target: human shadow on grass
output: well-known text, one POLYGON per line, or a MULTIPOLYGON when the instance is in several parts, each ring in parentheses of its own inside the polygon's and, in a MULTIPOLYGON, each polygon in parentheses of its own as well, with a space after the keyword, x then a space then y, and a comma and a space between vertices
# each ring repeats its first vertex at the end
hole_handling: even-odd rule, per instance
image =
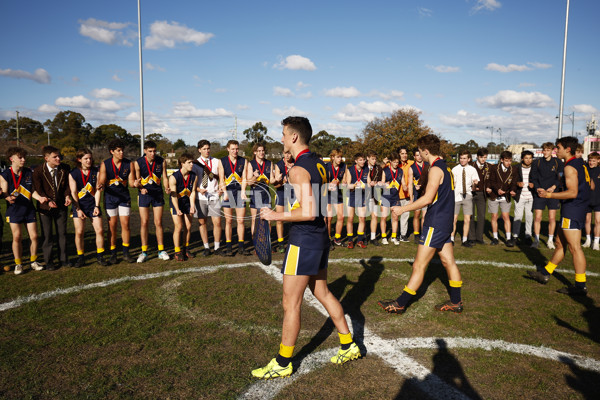
MULTIPOLYGON (((523 245, 519 245, 520 249, 526 257, 531 261, 532 267, 541 268, 547 264, 548 260, 541 252, 538 248, 532 248, 529 246, 523 245)), ((554 270, 552 276, 559 280, 563 284, 569 286, 571 285, 570 281, 562 274, 554 270)), ((534 280, 528 275, 524 273, 523 278, 530 280, 534 280)))
MULTIPOLYGON (((359 260, 363 270, 356 282, 349 280, 345 274, 329 284, 328 285, 329 289, 336 298, 340 299, 341 305, 352 321, 353 338, 355 342, 359 347, 363 356, 366 355, 367 350, 364 345, 364 333, 365 317, 361 310, 361 307, 373 292, 376 284, 380 278, 382 273, 385 268, 382 262, 382 257, 372 257, 368 260, 359 260), (353 286, 343 295, 344 292, 349 285, 353 286)), ((328 318, 320 329, 308 343, 301 348, 293 360, 294 370, 296 370, 304 358, 316 350, 336 329, 330 317, 328 318)))
POLYGON ((600 373, 583 369, 574 364, 572 359, 564 356, 559 357, 560 361, 568 365, 573 375, 565 374, 565 380, 570 388, 578 392, 582 395, 584 399, 597 399, 600 388, 600 373))
MULTIPOLYGON (((448 351, 447 343, 442 339, 436 339, 438 351, 432 356, 433 366, 431 375, 440 379, 447 384, 452 386, 469 398, 477 400, 482 398, 469 382, 459 361, 452 353, 448 351)), ((419 386, 427 384, 414 378, 406 380, 400 390, 395 399, 399 400, 403 399, 430 398, 426 393, 415 394, 415 389, 419 390, 419 386)))
POLYGON ((561 319, 556 316, 554 318, 558 326, 568 329, 582 336, 592 340, 597 343, 600 343, 600 307, 597 307, 593 299, 587 296, 574 296, 571 298, 585 307, 585 310, 580 314, 588 322, 588 330, 587 332, 571 325, 570 323, 561 319))

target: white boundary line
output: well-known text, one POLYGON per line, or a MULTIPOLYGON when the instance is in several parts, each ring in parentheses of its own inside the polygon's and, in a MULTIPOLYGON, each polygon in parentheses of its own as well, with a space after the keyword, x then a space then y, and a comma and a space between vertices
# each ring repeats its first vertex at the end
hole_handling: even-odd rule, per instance
MULTIPOLYGON (((402 351, 407 349, 422 348, 438 349, 436 341, 440 338, 402 338, 390 340, 384 340, 364 327, 364 345, 372 353, 380 357, 400 374, 414 383, 423 391, 430 396, 437 399, 466 399, 465 395, 442 380, 402 351)), ((209 273, 224 269, 258 266, 281 283, 282 277, 278 268, 272 265, 266 267, 257 262, 243 263, 201 267, 194 267, 133 276, 127 276, 94 283, 63 288, 18 298, 14 300, 0 304, 0 312, 19 307, 24 304, 58 296, 117 284, 130 281, 138 281, 189 273, 209 273)), ((489 340, 478 338, 442 338, 446 343, 447 348, 477 348, 506 351, 535 356, 577 366, 589 370, 600 371, 600 361, 547 348, 510 343, 499 340, 489 340)), ((299 377, 326 363, 337 349, 329 349, 312 354, 305 358, 300 368, 294 375, 293 379, 280 380, 276 382, 267 381, 253 384, 240 398, 272 398, 282 389, 299 377)), ((489 265, 500 268, 511 268, 532 269, 536 266, 518 264, 457 260, 458 265, 489 265)), ((307 302, 327 317, 326 310, 307 289, 304 296, 307 302)), ((379 262, 413 262, 413 258, 381 258, 379 262)), ((329 263, 355 263, 363 259, 329 259, 329 263)), ((600 277, 600 274, 588 272, 588 276, 600 277)), ((558 270, 563 273, 573 273, 573 270, 558 270)))

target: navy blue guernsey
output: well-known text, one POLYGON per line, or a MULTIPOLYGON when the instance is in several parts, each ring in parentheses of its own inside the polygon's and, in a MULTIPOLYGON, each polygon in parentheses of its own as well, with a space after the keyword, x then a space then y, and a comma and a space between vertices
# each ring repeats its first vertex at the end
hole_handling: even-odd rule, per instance
MULTIPOLYGON (((310 183, 312 187, 313 195, 317 204, 316 209, 317 215, 315 219, 311 221, 292 222, 289 233, 289 243, 301 248, 316 249, 322 250, 328 248, 330 244, 325 218, 324 207, 327 203, 327 195, 326 191, 327 179, 327 175, 325 165, 316 154, 308 152, 298 154, 293 168, 299 167, 307 171, 310 176, 310 183)), ((297 199, 292 209, 298 207, 297 199)))
POLYGON ((394 173, 389 166, 383 169, 383 179, 386 184, 383 190, 383 197, 389 201, 399 200, 399 191, 402 184, 403 174, 403 170, 398 167, 394 173))
POLYGON ((34 191, 33 186, 33 171, 29 168, 25 167, 21 169, 19 176, 15 176, 13 173, 12 167, 11 167, 4 170, 1 174, 8 184, 8 188, 7 195, 12 195, 16 197, 14 204, 10 204, 7 200, 7 209, 6 211, 7 215, 11 215, 12 209, 16 209, 21 208, 29 210, 33 210, 34 208, 31 198, 34 191))
POLYGON ((259 175, 256 179, 256 189, 263 188, 268 190, 268 187, 270 182, 270 178, 272 165, 271 161, 264 159, 261 167, 255 159, 254 160, 250 161, 250 165, 252 166, 253 172, 258 171, 259 175))
MULTIPOLYGON (((190 205, 190 198, 194 183, 196 179, 196 175, 194 172, 190 171, 186 180, 183 176, 181 170, 176 170, 172 175, 176 181, 176 193, 178 200, 179 210, 185 210, 189 209, 190 205)), ((173 202, 172 197, 170 197, 171 206, 173 209, 173 202)))
POLYGON ((600 167, 596 166, 598 167, 588 169, 589 174, 591 179, 594 183, 595 188, 592 192, 590 196, 590 206, 596 206, 600 205, 600 167))
POLYGON ((432 164, 432 168, 437 167, 441 169, 443 173, 443 181, 439 186, 435 197, 432 203, 428 206, 424 222, 424 227, 433 227, 443 232, 452 232, 453 228, 454 210, 455 203, 453 174, 443 159, 439 158, 432 164))
POLYGON ((351 177, 350 184, 356 184, 355 188, 355 192, 361 190, 367 187, 366 186, 368 178, 368 168, 363 168, 359 172, 357 166, 353 166, 348 169, 351 177))
POLYGON ((413 187, 417 185, 422 174, 423 169, 427 166, 428 166, 428 162, 423 162, 423 166, 419 166, 416 162, 411 165, 411 167, 413 174, 413 187))
POLYGON ((131 171, 131 161, 125 158, 121 160, 121 163, 119 168, 113 163, 113 159, 110 158, 104 161, 104 164, 106 172, 106 179, 107 183, 104 185, 105 189, 105 196, 110 196, 118 199, 123 202, 128 202, 131 200, 128 188, 128 178, 131 171))
MULTIPOLYGON (((333 163, 329 163, 325 164, 327 175, 328 182, 332 182, 335 178, 341 183, 345 174, 347 168, 346 164, 341 162, 337 169, 333 167, 333 163)), ((336 189, 329 192, 330 198, 337 198, 341 202, 343 195, 341 190, 340 190, 338 185, 336 189)))
POLYGON ((75 181, 78 194, 78 201, 82 208, 92 208, 96 206, 94 196, 96 192, 97 179, 98 175, 98 167, 92 167, 86 176, 80 168, 74 168, 70 173, 71 176, 75 181))
MULTIPOLYGON (((282 180, 286 177, 288 176, 288 170, 284 160, 282 159, 275 164, 278 168, 282 176, 282 180)), ((283 195, 285 186, 284 184, 280 185, 276 190, 279 197, 279 194, 283 195)))
POLYGON ((227 156, 220 159, 222 165, 225 179, 226 189, 233 190, 241 190, 242 177, 246 160, 245 158, 241 157, 237 157, 236 162, 232 163, 229 157, 227 156))
MULTIPOLYGON (((577 197, 573 199, 569 199, 561 200, 561 217, 576 220, 582 223, 585 222, 585 219, 591 193, 590 178, 587 168, 582 158, 573 157, 565 162, 565 167, 570 166, 576 169, 578 181, 578 190, 577 197)), ((565 179, 563 175, 563 180, 562 184, 566 191, 565 179)))
POLYGON ((145 156, 139 158, 136 160, 140 171, 141 185, 151 194, 162 195, 161 179, 163 175, 163 171, 164 159, 159 156, 155 156, 153 162, 149 162, 145 156))

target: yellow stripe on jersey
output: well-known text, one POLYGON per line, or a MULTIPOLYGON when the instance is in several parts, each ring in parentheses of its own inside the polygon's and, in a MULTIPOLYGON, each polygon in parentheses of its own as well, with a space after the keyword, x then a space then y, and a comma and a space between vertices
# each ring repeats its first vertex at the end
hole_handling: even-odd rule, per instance
POLYGON ((300 247, 290 244, 288 250, 284 272, 285 275, 295 275, 297 274, 299 255, 300 247))
POLYGON ((85 187, 82 188, 78 193, 78 198, 82 198, 88 193, 92 195, 92 197, 95 193, 95 190, 92 185, 88 182, 85 187))
POLYGON ((400 187, 400 184, 395 180, 394 180, 389 183, 388 188, 396 188, 398 191, 400 187))
POLYGON ((563 217, 562 219, 561 228, 564 229, 570 229, 570 224, 571 220, 568 218, 563 217))
POLYGON ((118 185, 124 182, 122 178, 119 176, 115 178, 110 180, 109 182, 109 186, 116 185, 118 185))
POLYGON ((21 185, 19 187, 14 190, 11 194, 16 197, 18 197, 18 195, 22 195, 28 199, 29 201, 31 198, 31 192, 21 185))
POLYGON ((429 227, 424 244, 425 246, 429 246, 431 242, 433 236, 434 230, 434 228, 433 227, 429 227))
POLYGON ((236 181, 239 183, 243 182, 242 181, 242 178, 235 172, 225 178, 225 181, 226 185, 229 185, 235 181, 236 181))
POLYGON ((271 183, 270 182, 269 178, 264 175, 265 174, 262 174, 257 177, 256 182, 263 182, 267 184, 271 183))
POLYGON ((151 183, 156 183, 154 184, 160 185, 160 178, 158 177, 153 173, 149 176, 141 179, 141 182, 143 186, 147 185, 151 183))
POLYGON ((180 192, 178 194, 178 198, 185 197, 189 197, 191 195, 191 191, 187 188, 185 188, 180 192))

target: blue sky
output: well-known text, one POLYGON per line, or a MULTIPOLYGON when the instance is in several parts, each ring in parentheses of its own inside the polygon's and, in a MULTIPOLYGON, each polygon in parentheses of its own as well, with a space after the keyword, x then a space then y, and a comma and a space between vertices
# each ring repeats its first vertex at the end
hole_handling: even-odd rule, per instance
MULTIPOLYGON (((500 127, 504 143, 553 140, 557 133, 566 0, 480 0, 312 1, 240 1, 142 0, 145 124, 146 134, 158 132, 173 140, 180 138, 191 144, 202 138, 225 141, 231 137, 236 116, 239 135, 258 120, 264 122, 273 138, 280 138, 280 120, 289 115, 309 116, 315 132, 324 129, 333 135, 355 137, 368 121, 407 106, 421 111, 424 122, 445 138, 459 144, 472 138, 482 144, 489 142, 491 125, 497 142, 500 127)), ((63 109, 81 112, 93 126, 115 122, 134 134, 139 133, 139 96, 136 0, 72 1, 2 1, 3 22, 0 26, 0 119, 14 118, 16 112, 43 122, 63 109)), ((570 11, 564 114, 575 112, 575 131, 584 133, 587 120, 600 109, 598 66, 600 1, 572 0, 570 11)), ((563 133, 571 133, 571 120, 565 116, 563 133)))

